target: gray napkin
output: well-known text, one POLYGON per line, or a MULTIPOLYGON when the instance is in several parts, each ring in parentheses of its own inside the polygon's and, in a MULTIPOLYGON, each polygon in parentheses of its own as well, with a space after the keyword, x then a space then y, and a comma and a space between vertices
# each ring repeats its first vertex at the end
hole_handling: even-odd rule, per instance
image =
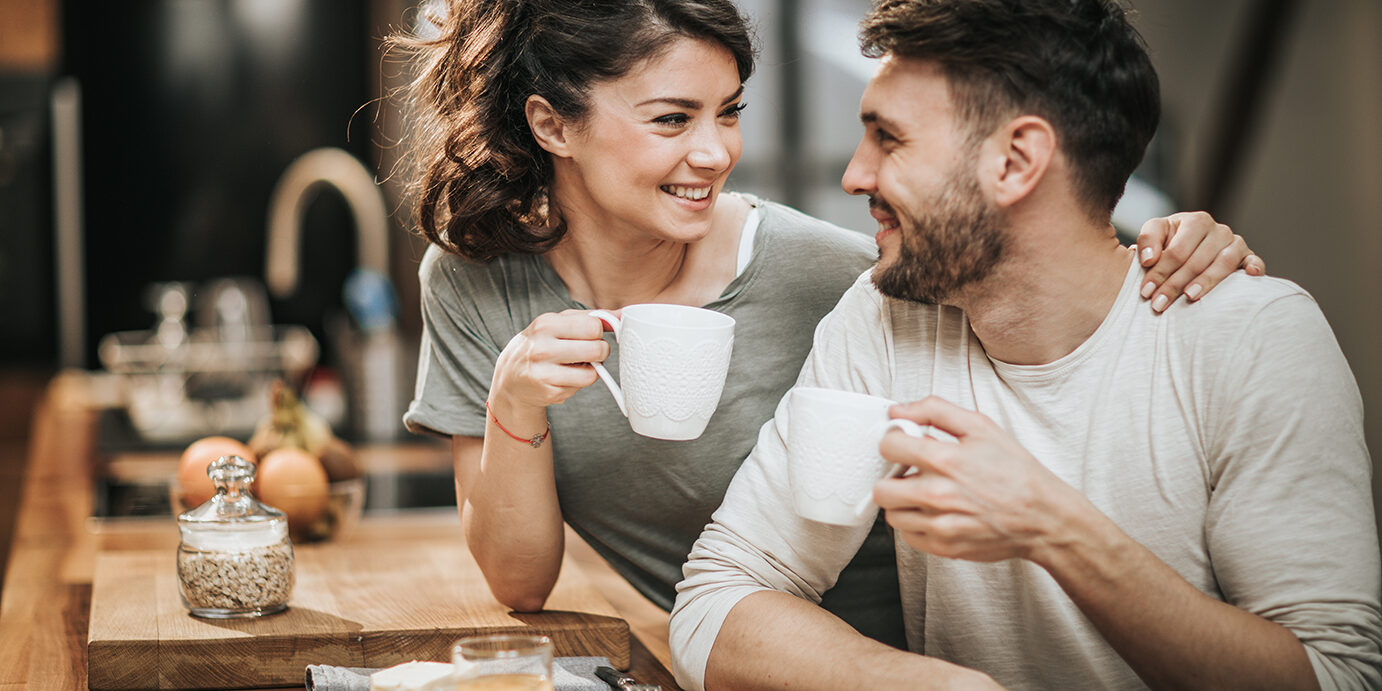
MULTIPOLYGON (((607 691, 610 687, 594 675, 597 666, 610 666, 609 659, 602 657, 560 657, 553 660, 553 682, 556 691, 607 691)), ((371 674, 380 670, 376 668, 354 668, 325 665, 307 665, 305 683, 307 691, 369 691, 371 674)))

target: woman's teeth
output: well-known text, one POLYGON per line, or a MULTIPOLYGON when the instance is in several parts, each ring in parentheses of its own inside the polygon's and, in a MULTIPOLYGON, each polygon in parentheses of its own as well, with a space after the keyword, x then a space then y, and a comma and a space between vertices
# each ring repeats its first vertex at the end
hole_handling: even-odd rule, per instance
POLYGON ((660 189, 665 192, 681 198, 696 201, 706 198, 710 193, 710 187, 691 187, 672 185, 663 185, 660 189))

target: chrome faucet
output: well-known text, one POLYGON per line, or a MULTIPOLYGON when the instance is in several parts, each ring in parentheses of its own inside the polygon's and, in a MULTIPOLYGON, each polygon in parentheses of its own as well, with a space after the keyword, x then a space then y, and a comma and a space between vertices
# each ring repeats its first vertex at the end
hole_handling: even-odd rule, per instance
POLYGON ((297 288, 302 217, 311 199, 308 193, 322 185, 330 185, 341 193, 350 209, 357 229, 357 268, 370 269, 385 277, 389 277, 388 218, 384 196, 369 169, 355 157, 342 149, 327 147, 312 150, 300 156, 287 167, 275 185, 269 204, 265 280, 273 295, 281 299, 290 296, 297 288))

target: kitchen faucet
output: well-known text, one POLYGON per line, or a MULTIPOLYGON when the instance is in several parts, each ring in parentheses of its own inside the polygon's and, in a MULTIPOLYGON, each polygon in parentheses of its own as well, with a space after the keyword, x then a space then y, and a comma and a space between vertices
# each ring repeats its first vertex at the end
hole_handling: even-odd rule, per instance
POLYGON ((265 280, 271 294, 280 299, 290 296, 297 288, 302 217, 311 199, 309 193, 322 185, 331 185, 342 194, 353 215, 357 232, 357 262, 345 286, 346 307, 355 313, 357 328, 336 330, 335 338, 347 390, 347 406, 355 437, 367 440, 391 440, 403 434, 401 420, 411 392, 406 385, 416 364, 408 361, 403 340, 393 324, 394 299, 389 285, 388 218, 384 197, 369 168, 343 149, 326 147, 311 150, 290 163, 274 187, 269 206, 265 280))
POLYGON ((265 280, 273 295, 281 299, 290 296, 297 287, 302 217, 311 199, 308 193, 322 185, 330 185, 341 193, 351 211, 357 231, 357 268, 372 270, 385 277, 389 277, 388 218, 384 197, 369 169, 354 156, 339 148, 326 147, 312 150, 300 156, 287 167, 275 185, 269 204, 265 280))

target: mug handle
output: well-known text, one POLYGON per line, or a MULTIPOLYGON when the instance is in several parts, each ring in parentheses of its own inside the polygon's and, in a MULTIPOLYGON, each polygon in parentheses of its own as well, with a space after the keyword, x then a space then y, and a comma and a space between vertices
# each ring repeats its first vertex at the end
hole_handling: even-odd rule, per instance
MULTIPOLYGON (((888 421, 884 426, 883 434, 893 429, 897 429, 914 438, 922 438, 928 435, 932 427, 919 425, 911 420, 900 418, 895 418, 888 421)), ((902 477, 909 467, 901 464, 889 464, 888 468, 881 479, 888 479, 902 477)), ((856 507, 855 512, 857 516, 863 516, 872 508, 877 509, 873 502, 871 491, 856 507)))
MULTIPOLYGON (((628 414, 623 393, 620 387, 602 363, 594 362, 592 364, 600 378, 610 391, 621 413, 627 418, 628 414)), ((616 342, 618 342, 622 327, 622 322, 619 317, 606 310, 592 310, 587 314, 600 320, 610 327, 615 336, 616 342)))

